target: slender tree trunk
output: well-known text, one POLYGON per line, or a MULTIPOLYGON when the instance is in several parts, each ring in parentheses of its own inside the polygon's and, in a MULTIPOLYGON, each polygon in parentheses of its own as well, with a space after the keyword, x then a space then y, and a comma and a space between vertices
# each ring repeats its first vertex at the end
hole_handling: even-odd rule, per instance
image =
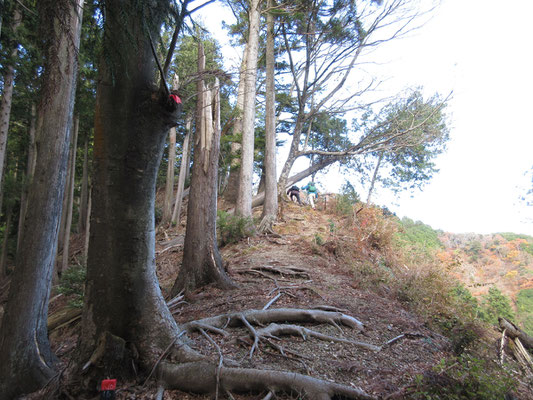
POLYGON ((6 208, 6 213, 5 211, 6 219, 5 228, 3 241, 1 250, 0 261, 0 281, 4 279, 7 275, 7 258, 9 234, 11 229, 12 213, 12 206, 10 203, 6 208))
POLYGON ((236 214, 245 217, 251 217, 252 213, 252 188, 255 128, 256 81, 259 40, 260 20, 260 6, 261 0, 251 0, 249 14, 249 32, 248 41, 246 47, 247 56, 246 69, 244 76, 245 84, 244 96, 243 117, 242 146, 239 187, 235 210, 236 214))
POLYGON ((231 155, 232 159, 230 168, 228 181, 223 196, 225 202, 230 205, 236 205, 239 188, 241 157, 240 153, 242 148, 243 118, 244 97, 245 89, 245 76, 247 65, 247 52, 245 51, 244 53, 239 75, 239 81, 236 106, 236 114, 233 130, 233 136, 240 139, 231 143, 231 155))
POLYGON ((89 138, 88 132, 85 137, 84 146, 83 168, 82 173, 82 178, 79 210, 78 225, 77 229, 79 233, 84 232, 87 220, 88 208, 88 186, 89 188, 88 169, 89 162, 88 158, 89 138))
POLYGON ((84 237, 84 242, 83 259, 84 265, 87 265, 88 255, 89 244, 90 234, 90 217, 92 204, 92 192, 90 189, 88 192, 88 201, 86 215, 86 221, 84 225, 85 226, 84 237))
MULTIPOLYGON (((169 139, 168 162, 166 183, 165 192, 165 196, 163 210, 162 223, 167 224, 171 222, 172 218, 172 211, 174 183, 174 177, 176 154, 176 128, 172 127, 169 131, 169 139)), ((179 80, 177 75, 175 75, 173 81, 173 85, 172 87, 173 91, 177 91, 179 86, 179 80)))
POLYGON ((162 223, 167 224, 171 221, 172 215, 172 205, 174 186, 174 175, 176 152, 176 128, 172 127, 169 131, 168 163, 166 180, 165 195, 163 209, 162 223))
POLYGON ((178 184, 175 202, 171 220, 173 224, 179 224, 183 199, 183 194, 187 172, 189 168, 190 146, 191 126, 192 122, 192 118, 189 116, 187 116, 186 123, 186 129, 187 133, 183 141, 182 150, 182 160, 179 173, 178 180, 178 184))
MULTIPOLYGON (((70 185, 72 174, 71 162, 72 160, 72 153, 74 145, 74 135, 71 135, 71 139, 67 170, 66 185, 62 202, 62 211, 57 249, 57 256, 59 259, 59 254, 64 248, 65 233, 68 216, 68 210, 70 190, 70 185)), ((60 276, 60 264, 57 269, 57 276, 60 276)))
POLYGON ((79 126, 79 118, 77 115, 74 120, 73 145, 71 150, 70 171, 70 180, 68 183, 68 190, 67 213, 64 234, 62 262, 59 275, 60 275, 68 268, 69 256, 70 232, 71 232, 74 196, 76 162, 77 148, 77 142, 79 126))
POLYGON ((26 172, 25 183, 21 197, 17 241, 17 258, 20 251, 21 245, 21 240, 24 228, 24 224, 27 208, 27 203, 28 185, 32 182, 34 173, 36 153, 35 146, 35 136, 36 108, 35 104, 32 104, 31 109, 31 115, 29 131, 29 135, 28 156, 26 172))
MULTIPOLYGON (((13 42, 12 45, 13 50, 11 52, 11 62, 8 62, 5 66, 5 72, 4 77, 2 99, 0 105, 0 189, 1 191, 3 181, 4 169, 6 154, 9 126, 13 92, 15 75, 14 61, 18 53, 18 44, 13 42)), ((11 27, 14 34, 20 25, 22 20, 22 15, 19 10, 18 6, 15 6, 13 20, 11 27)))
MULTIPOLYGON (((211 98, 211 92, 205 89, 204 82, 200 80, 197 87, 198 96, 196 132, 192 178, 189 196, 189 201, 183 259, 179 273, 171 292, 174 296, 183 290, 187 293, 207 284, 213 283, 222 288, 230 288, 234 285, 223 269, 222 260, 218 247, 216 231, 217 193, 217 180, 220 139, 219 112, 219 86, 215 87, 214 118, 215 123, 213 124, 213 108, 211 98)), ((205 67, 205 58, 202 44, 199 42, 199 50, 198 71, 200 76, 205 67)))
POLYGON ((41 100, 39 104, 36 137, 38 152, 34 178, 28 190, 28 208, 24 225, 21 250, 11 282, 8 300, 0 332, 0 398, 9 399, 38 389, 47 383, 54 374, 55 357, 50 348, 47 332, 48 301, 58 235, 58 230, 68 157, 68 147, 77 71, 77 60, 81 23, 82 1, 60 0, 40 0, 38 6, 41 13, 41 26, 49 39, 44 50, 45 59, 41 100))
POLYGON ((378 173, 383 156, 383 152, 381 152, 378 159, 376 166, 374 170, 368 194, 366 203, 369 205, 371 204, 371 196, 373 192, 378 175, 378 173))
MULTIPOLYGON (((274 65, 275 61, 274 54, 274 20, 271 12, 267 12, 267 31, 266 54, 266 95, 265 118, 265 158, 264 162, 265 184, 265 201, 263 206, 262 219, 269 218, 272 222, 275 221, 278 209, 278 196, 276 175, 276 140, 275 117, 275 97, 274 74, 274 65)), ((272 0, 268 0, 268 10, 272 8, 272 0)))
POLYGON ((1 29, 2 25, 4 10, 4 0, 0 0, 0 32, 1 34, 1 29))

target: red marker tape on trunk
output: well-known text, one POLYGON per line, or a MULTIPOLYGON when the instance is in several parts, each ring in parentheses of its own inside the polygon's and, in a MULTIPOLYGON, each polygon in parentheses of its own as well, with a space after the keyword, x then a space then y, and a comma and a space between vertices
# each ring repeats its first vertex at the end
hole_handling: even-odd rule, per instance
POLYGON ((116 384, 117 380, 115 379, 109 379, 105 380, 102 380, 101 385, 101 391, 105 391, 114 390, 116 389, 116 384))

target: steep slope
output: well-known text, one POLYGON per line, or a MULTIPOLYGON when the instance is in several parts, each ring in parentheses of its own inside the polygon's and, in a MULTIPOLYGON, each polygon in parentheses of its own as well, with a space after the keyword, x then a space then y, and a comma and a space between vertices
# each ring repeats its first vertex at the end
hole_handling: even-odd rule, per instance
MULTIPOLYGON (((354 218, 354 209, 342 207, 329 200, 315 210, 290 203, 284 206, 284 217, 274 228, 278 235, 246 237, 221 248, 228 273, 239 286, 233 291, 222 291, 208 286, 187 297, 173 300, 172 313, 182 326, 203 318, 239 313, 266 308, 275 312, 281 309, 318 310, 337 313, 355 318, 365 325, 363 331, 334 323, 322 323, 320 319, 292 322, 292 334, 278 332, 271 337, 263 334, 255 344, 251 329, 241 326, 223 327, 224 332, 192 330, 189 334, 191 346, 210 358, 224 360, 225 365, 256 369, 294 372, 360 389, 375 399, 422 399, 426 398, 459 399, 467 398, 501 399, 505 393, 513 393, 521 399, 533 399, 530 387, 510 355, 505 358, 510 363, 504 371, 493 360, 497 359, 500 333, 466 320, 468 313, 462 312, 447 291, 452 282, 438 270, 443 266, 413 254, 405 256, 392 245, 398 226, 395 219, 384 216, 380 209, 362 209, 354 218)), ((156 248, 157 270, 163 292, 168 293, 177 274, 181 260, 185 225, 183 219, 177 227, 158 227, 156 248)), ((78 322, 74 318, 51 332, 51 339, 56 353, 66 366, 75 352, 78 322)), ((118 382, 117 399, 155 399, 157 390, 151 379, 145 387, 145 375, 135 382, 118 382)), ((213 396, 195 395, 174 390, 165 392, 164 399, 207 399, 213 396)), ((54 297, 51 311, 63 310, 69 297, 54 297)), ((234 399, 262 399, 268 393, 242 394, 231 393, 234 399)), ((69 388, 59 385, 56 392, 68 398, 69 388)), ((256 333, 273 327, 254 323, 256 333)), ((32 398, 43 398, 41 392, 32 398)), ((287 326, 282 319, 277 324, 287 326)))

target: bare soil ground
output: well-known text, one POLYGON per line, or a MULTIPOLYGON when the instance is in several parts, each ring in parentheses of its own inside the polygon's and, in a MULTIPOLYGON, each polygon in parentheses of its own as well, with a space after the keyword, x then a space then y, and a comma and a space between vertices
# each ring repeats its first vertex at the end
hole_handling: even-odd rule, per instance
MULTIPOLYGON (((258 350, 250 357, 252 342, 248 331, 242 328, 227 330, 232 333, 227 338, 209 332, 209 338, 198 333, 190 335, 190 344, 197 350, 218 360, 219 354, 211 339, 216 343, 225 361, 245 367, 291 371, 360 388, 378 398, 410 398, 415 377, 427 373, 442 359, 451 354, 451 344, 447 338, 429 329, 422 319, 406 310, 400 303, 377 292, 361 288, 348 267, 336 261, 334 245, 328 242, 330 216, 320 211, 291 204, 285 207, 284 220, 274 227, 281 237, 256 236, 225 247, 221 249, 228 273, 239 287, 231 291, 222 291, 210 286, 188 296, 173 312, 177 322, 182 323, 232 312, 267 308, 303 308, 332 307, 358 319, 366 326, 364 332, 326 324, 309 324, 305 327, 327 335, 381 346, 391 339, 405 335, 379 351, 373 351, 348 343, 341 343, 309 337, 282 337, 269 343, 261 340, 258 350), (321 245, 317 245, 317 235, 325 241, 321 245)), ((184 228, 183 224, 175 228, 158 230, 156 247, 158 274, 163 292, 167 296, 181 264, 184 228)), ((65 363, 76 344, 78 327, 75 323, 54 331, 51 338, 54 349, 65 363)), ((154 384, 118 383, 117 399, 156 399, 156 388, 154 384)), ((194 395, 178 391, 165 391, 164 399, 205 399, 213 397, 194 395)), ((266 393, 233 395, 235 399, 262 399, 266 393)), ((63 302, 60 298, 51 306, 52 310, 60 308, 63 302)), ((531 398, 525 391, 523 399, 531 398)))

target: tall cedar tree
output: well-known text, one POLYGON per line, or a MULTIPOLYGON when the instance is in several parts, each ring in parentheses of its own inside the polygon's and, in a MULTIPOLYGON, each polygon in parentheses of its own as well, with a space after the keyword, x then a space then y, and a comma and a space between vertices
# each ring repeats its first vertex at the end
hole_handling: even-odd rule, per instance
MULTIPOLYGON (((164 19, 169 15, 171 2, 164 0, 132 3, 124 0, 107 0, 104 4, 104 29, 103 52, 100 64, 97 92, 94 139, 94 169, 87 278, 78 365, 84 372, 86 387, 96 388, 98 378, 112 374, 120 378, 135 373, 124 342, 133 345, 141 371, 147 371, 155 365, 158 358, 167 346, 177 340, 177 326, 163 298, 155 272, 155 229, 154 214, 156 179, 167 133, 176 123, 179 112, 178 106, 169 97, 169 93, 156 85, 157 71, 152 39, 157 37, 164 19), (102 354, 95 350, 104 347, 115 349, 102 354), (103 357, 96 361, 95 354, 103 357)), ((179 350, 183 355, 188 346, 181 346, 179 350)))
MULTIPOLYGON (((183 260, 180 272, 171 293, 175 295, 182 290, 188 292, 210 283, 214 283, 223 288, 232 288, 233 284, 223 269, 222 259, 218 249, 216 234, 217 193, 217 178, 220 141, 220 112, 218 86, 214 88, 215 102, 211 100, 211 91, 206 88, 203 80, 199 79, 197 86, 198 99, 197 104, 196 134, 193 167, 189 197, 186 234, 185 238, 183 260)), ((198 73, 201 77, 205 67, 205 57, 202 43, 199 41, 198 62, 198 73)))
POLYGON ((65 185, 70 130, 77 72, 77 59, 81 26, 82 0, 41 0, 38 4, 44 41, 43 52, 45 58, 40 102, 38 108, 38 120, 36 134, 39 152, 36 162, 35 175, 28 192, 28 206, 20 253, 11 281, 8 301, 0 333, 0 399, 8 399, 38 389, 47 383, 55 373, 54 367, 55 357, 50 348, 47 330, 48 303, 65 185))

